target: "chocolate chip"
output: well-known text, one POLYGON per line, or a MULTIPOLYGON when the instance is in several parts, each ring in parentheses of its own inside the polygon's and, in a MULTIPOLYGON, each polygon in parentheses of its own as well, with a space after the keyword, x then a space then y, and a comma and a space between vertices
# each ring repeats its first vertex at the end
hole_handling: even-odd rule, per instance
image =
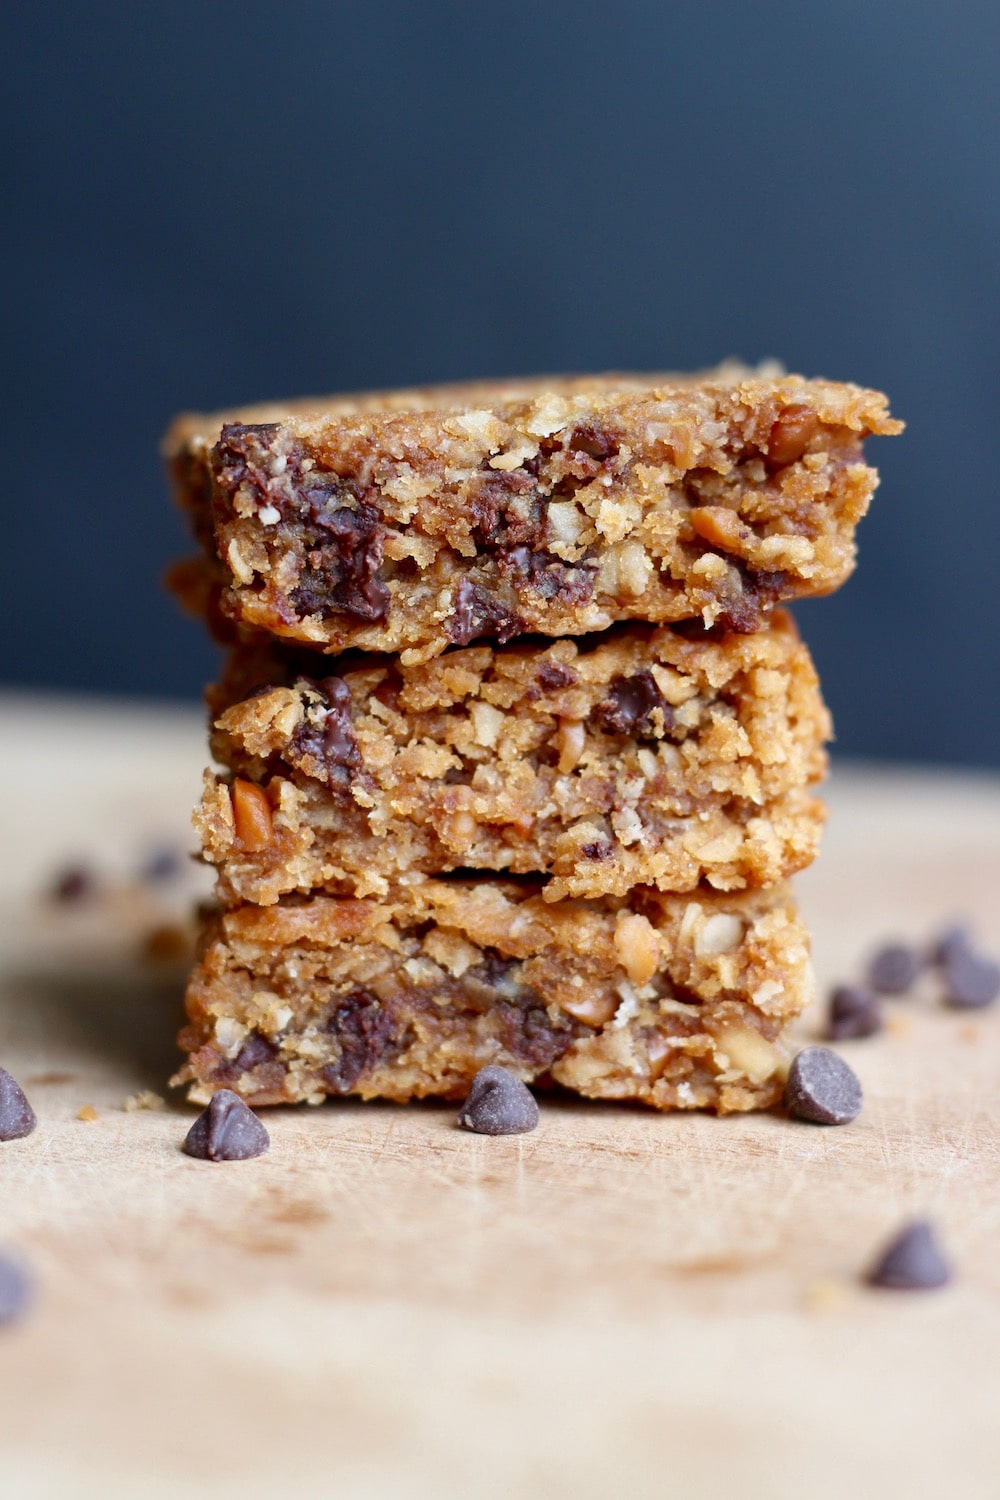
POLYGON ((258 1118, 242 1099, 231 1090, 223 1089, 214 1094, 208 1107, 201 1113, 188 1132, 183 1148, 189 1156, 214 1162, 244 1160, 262 1156, 269 1148, 270 1142, 268 1132, 258 1118))
POLYGON ((176 850, 167 848, 152 850, 142 864, 139 873, 142 880, 151 884, 165 883, 174 879, 180 874, 182 863, 181 857, 176 850))
POLYGON ((52 884, 51 891, 52 900, 62 903, 71 904, 90 899, 96 894, 98 887, 97 877, 91 869, 81 864, 68 867, 59 873, 52 884))
POLYGON ((578 679, 574 672, 557 661, 543 661, 535 674, 535 682, 543 692, 553 692, 574 685, 578 679))
POLYGON ((385 533, 380 511, 360 501, 351 506, 334 500, 339 494, 336 486, 314 487, 308 493, 312 524, 321 532, 313 549, 309 550, 310 566, 302 570, 299 583, 288 597, 304 613, 317 613, 326 618, 341 612, 368 622, 381 622, 387 618, 391 599, 389 588, 376 576, 383 560, 385 533))
POLYGON ((364 989, 358 989, 342 997, 331 1012, 325 1029, 336 1038, 341 1049, 338 1062, 325 1066, 322 1076, 333 1093, 348 1093, 362 1076, 371 1072, 395 1050, 399 1040, 395 1019, 376 995, 364 989))
POLYGON ((593 458, 602 461, 614 456, 619 452, 619 441, 616 436, 595 422, 589 422, 574 429, 566 446, 569 450, 582 452, 593 458))
POLYGON ((668 735, 675 725, 673 711, 663 697, 651 672, 644 670, 631 677, 616 677, 609 686, 608 695, 593 711, 593 718, 604 733, 635 736, 660 732, 668 735))
POLYGON ((33 1132, 37 1124, 37 1118, 21 1087, 5 1069, 0 1068, 0 1141, 6 1141, 22 1138, 33 1132))
POLYGON ((986 957, 975 953, 967 948, 955 947, 944 965, 945 1002, 949 1007, 959 1009, 979 1009, 992 1005, 1000 996, 1000 965, 986 957))
POLYGON ((16 1322, 27 1310, 34 1298, 34 1290, 32 1281, 25 1269, 19 1262, 4 1252, 0 1257, 0 1325, 16 1322))
POLYGON ((826 1036, 832 1040, 853 1039, 871 1036, 879 1032, 883 1025, 882 1008, 877 996, 870 988, 859 985, 843 985, 834 989, 831 995, 829 1015, 826 1036))
POLYGON ((944 930, 932 944, 928 956, 928 962, 937 966, 945 967, 956 954, 968 952, 972 947, 969 931, 964 925, 956 923, 944 930))
POLYGON ((527 1064, 536 1072, 545 1072, 570 1048, 581 1027, 562 1012, 557 1012, 557 1019, 553 1019, 535 991, 529 986, 521 984, 516 1002, 501 1001, 496 1007, 501 1042, 508 1055, 527 1064))
POLYGON ((719 629, 741 633, 751 633, 759 629, 764 615, 769 607, 787 595, 788 581, 785 571, 752 572, 742 562, 729 558, 730 568, 734 577, 721 601, 721 606, 714 623, 719 629))
POLYGON ((537 1127, 539 1119, 538 1106, 532 1094, 521 1080, 509 1070, 499 1066, 488 1066, 481 1069, 474 1077, 466 1100, 458 1116, 458 1125, 475 1132, 490 1135, 505 1135, 529 1132, 537 1127))
POLYGON ((354 769, 360 762, 360 754, 353 727, 351 690, 342 679, 332 676, 321 680, 302 679, 319 697, 319 703, 307 703, 304 717, 295 730, 289 743, 288 757, 294 763, 309 759, 313 764, 304 768, 309 773, 329 783, 339 771, 354 769))
POLYGON ((889 1243, 881 1253, 867 1275, 867 1281, 872 1287, 905 1290, 926 1290, 945 1286, 951 1279, 951 1267, 939 1248, 932 1226, 924 1220, 916 1220, 904 1227, 889 1243))
POLYGON ((785 1104, 794 1117, 808 1122, 827 1125, 843 1125, 856 1118, 862 1106, 862 1091, 860 1083, 853 1071, 837 1054, 825 1047, 813 1046, 800 1051, 792 1062, 785 1090, 785 1104))
POLYGON ((466 579, 462 579, 456 592, 453 616, 449 626, 452 642, 462 647, 481 635, 495 636, 502 645, 524 630, 524 620, 498 598, 466 579))
POLYGON ((880 993, 894 995, 906 993, 916 981, 923 967, 923 960, 919 952, 912 946, 896 943, 884 946, 873 957, 869 966, 868 975, 871 986, 880 993))

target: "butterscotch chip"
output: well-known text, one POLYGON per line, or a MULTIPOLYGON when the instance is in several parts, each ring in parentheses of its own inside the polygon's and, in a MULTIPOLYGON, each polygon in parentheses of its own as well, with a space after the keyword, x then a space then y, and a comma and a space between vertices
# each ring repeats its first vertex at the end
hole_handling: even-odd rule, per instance
POLYGON ((483 1066, 506 1067, 525 1083, 555 1082, 587 1097, 639 1100, 661 1109, 709 1108, 724 1112, 764 1107, 781 1098, 785 1068, 784 1028, 812 997, 807 935, 787 888, 681 898, 638 887, 625 898, 547 902, 528 886, 495 880, 410 880, 376 901, 322 896, 222 911, 209 919, 186 999, 189 1022, 180 1039, 189 1059, 177 1077, 198 1103, 225 1087, 255 1106, 351 1094, 400 1100, 427 1096, 461 1100, 483 1066), (642 983, 630 978, 621 936, 632 918, 641 919, 656 937, 656 964, 642 983), (722 917, 733 923, 725 951, 699 941, 722 917))
POLYGON ((273 841, 273 829, 270 807, 266 796, 261 788, 238 778, 233 784, 231 792, 234 835, 240 847, 248 853, 259 853, 273 841))
MULTIPOLYGON (((210 694, 216 719, 211 748, 230 776, 209 775, 196 822, 206 860, 218 867, 223 900, 271 903, 289 891, 379 894, 406 872, 437 874, 460 868, 548 875, 545 897, 623 895, 637 883, 681 892, 705 883, 722 890, 771 885, 813 860, 824 815, 811 787, 824 772, 828 718, 811 661, 788 615, 777 610, 759 632, 689 639, 670 628, 623 626, 593 642, 470 647, 410 668, 383 658, 344 665, 338 678, 316 678, 318 658, 257 642, 231 653, 225 678, 210 694), (238 804, 252 789, 273 812, 272 836, 252 845, 239 832, 238 804)), ((635 923, 622 931, 638 981, 656 954, 635 923)), ((738 944, 739 929, 723 923, 702 937, 705 942, 738 944)))
POLYGON ((419 661, 486 635, 502 642, 528 631, 560 636, 599 631, 625 618, 661 622, 700 618, 707 625, 752 632, 774 602, 832 591, 854 568, 854 529, 867 507, 878 477, 861 456, 865 437, 901 431, 878 392, 821 380, 766 376, 733 366, 698 377, 620 375, 433 388, 303 401, 177 420, 163 446, 175 488, 204 549, 203 569, 179 569, 176 584, 196 609, 336 653, 348 647, 404 653, 404 661, 419 661))

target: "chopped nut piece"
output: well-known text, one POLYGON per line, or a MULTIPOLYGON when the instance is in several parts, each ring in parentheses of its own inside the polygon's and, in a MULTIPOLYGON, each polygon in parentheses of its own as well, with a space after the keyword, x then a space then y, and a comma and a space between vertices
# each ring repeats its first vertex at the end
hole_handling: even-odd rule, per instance
POLYGON ((166 1102, 160 1095, 150 1090, 141 1090, 127 1097, 124 1102, 123 1107, 126 1112, 151 1111, 155 1112, 162 1110, 166 1107, 166 1102))
POLYGON ((656 932, 646 917, 636 913, 622 913, 617 922, 614 938, 615 949, 630 980, 638 986, 646 984, 656 971, 660 960, 660 947, 656 932))

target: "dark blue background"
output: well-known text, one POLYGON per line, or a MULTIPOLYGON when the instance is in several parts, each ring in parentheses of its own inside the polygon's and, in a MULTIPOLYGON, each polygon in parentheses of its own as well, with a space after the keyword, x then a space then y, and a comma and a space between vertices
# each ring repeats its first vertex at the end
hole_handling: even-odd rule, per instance
POLYGON ((838 722, 839 748, 851 753, 997 764, 1000 736, 996 456, 1000 388, 997 280, 1000 221, 997 162, 999 5, 891 0, 808 3, 453 3, 115 4, 30 4, 6 13, 2 269, 4 335, 3 677, 8 683, 194 697, 212 669, 212 651, 157 588, 161 566, 186 546, 158 472, 157 438, 172 412, 272 396, 480 375, 567 369, 698 367, 732 354, 884 387, 910 428, 904 438, 870 445, 885 480, 861 534, 861 570, 839 596, 800 608, 838 722))

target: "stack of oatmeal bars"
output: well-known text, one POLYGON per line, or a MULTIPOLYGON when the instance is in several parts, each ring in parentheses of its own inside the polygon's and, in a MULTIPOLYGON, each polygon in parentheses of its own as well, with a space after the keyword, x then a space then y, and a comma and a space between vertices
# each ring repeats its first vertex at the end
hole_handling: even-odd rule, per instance
POLYGON ((214 760, 195 819, 203 855, 217 870, 217 899, 188 988, 182 1080, 200 1103, 225 1086, 256 1105, 347 1095, 461 1098, 479 1067, 501 1063, 526 1081, 668 1108, 755 1109, 779 1099, 788 1067, 784 1029, 810 999, 808 937, 786 880, 815 857, 824 814, 813 790, 824 772, 829 723, 811 660, 781 602, 832 591, 852 572, 855 529, 878 479, 860 451, 866 436, 900 431, 877 391, 732 367, 698 378, 620 376, 433 388, 178 419, 165 440, 171 479, 201 543, 201 557, 174 569, 173 586, 228 649, 219 682, 209 690, 214 760))

